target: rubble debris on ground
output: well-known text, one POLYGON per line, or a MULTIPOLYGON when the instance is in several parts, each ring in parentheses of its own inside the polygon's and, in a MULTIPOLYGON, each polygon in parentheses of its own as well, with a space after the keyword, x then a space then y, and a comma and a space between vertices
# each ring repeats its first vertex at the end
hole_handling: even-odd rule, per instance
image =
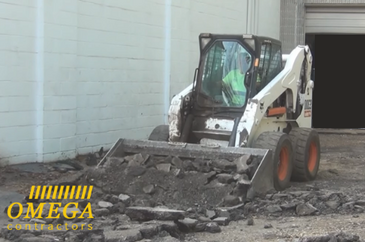
MULTIPOLYGON (((11 240, 26 241, 49 241, 52 236, 62 241, 126 241, 171 241, 184 239, 185 234, 196 232, 220 233, 223 226, 229 225, 231 221, 247 219, 247 226, 255 226, 254 216, 267 216, 271 217, 288 216, 314 216, 333 213, 346 214, 355 214, 364 212, 365 204, 365 197, 350 196, 344 193, 325 190, 312 185, 299 189, 294 187, 282 192, 275 192, 252 198, 246 198, 247 186, 248 182, 252 177, 257 167, 257 161, 250 156, 243 156, 235 160, 189 160, 171 156, 165 157, 140 154, 132 154, 125 157, 117 157, 108 158, 103 166, 93 169, 79 169, 83 173, 76 173, 72 181, 54 181, 51 185, 94 185, 94 190, 90 201, 81 200, 33 200, 36 209, 36 204, 43 202, 61 202, 63 206, 70 202, 75 202, 77 207, 68 207, 79 214, 89 201, 94 218, 90 219, 77 217, 71 221, 63 216, 57 219, 18 219, 11 222, 15 224, 29 224, 47 227, 61 224, 63 229, 59 231, 39 230, 31 229, 9 230, 5 227, 1 231, 1 237, 11 240), (92 226, 92 230, 87 230, 88 226, 92 226)), ((273 226, 268 223, 263 227, 269 230, 273 226)), ((327 241, 319 239, 313 240, 308 239, 299 241, 327 241)), ((327 240, 329 241, 351 241, 350 240, 327 240)), ((71 169, 68 164, 63 168, 71 169)), ((25 199, 22 204, 30 202, 25 199)))
POLYGON ((305 189, 297 190, 290 188, 282 192, 275 192, 251 199, 246 198, 247 183, 252 177, 257 167, 257 161, 250 156, 246 155, 232 161, 222 159, 214 160, 205 160, 199 159, 191 160, 170 156, 152 156, 140 154, 133 154, 122 158, 110 157, 103 166, 89 173, 86 178, 86 182, 100 188, 103 192, 116 195, 121 194, 128 194, 131 198, 131 206, 143 206, 147 207, 164 206, 170 208, 192 212, 211 219, 222 217, 227 217, 234 220, 248 214, 258 214, 274 216, 303 216, 335 213, 362 213, 365 206, 365 198, 361 197, 349 196, 343 193, 324 190, 312 185, 307 185, 305 189), (218 213, 222 209, 228 212, 223 216, 218 213))
POLYGON ((88 183, 100 188, 105 192, 117 195, 122 193, 127 194, 134 198, 133 205, 138 206, 154 206, 161 205, 177 209, 186 210, 190 208, 199 207, 207 209, 213 208, 219 206, 234 206, 244 202, 247 198, 245 197, 248 187, 248 182, 252 177, 257 167, 259 160, 254 157, 244 156, 236 160, 231 161, 223 159, 213 160, 206 160, 200 159, 190 160, 172 156, 152 156, 140 154, 133 154, 122 158, 118 157, 108 157, 104 165, 93 171, 88 174, 87 179, 88 183))

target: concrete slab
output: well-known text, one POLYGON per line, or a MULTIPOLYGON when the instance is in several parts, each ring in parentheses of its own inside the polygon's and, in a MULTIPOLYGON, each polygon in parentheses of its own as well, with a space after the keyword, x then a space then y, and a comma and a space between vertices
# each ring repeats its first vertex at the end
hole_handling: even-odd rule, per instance
POLYGON ((16 169, 22 172, 39 173, 47 173, 49 171, 45 165, 41 163, 26 163, 28 164, 24 164, 12 165, 10 166, 11 168, 16 169))

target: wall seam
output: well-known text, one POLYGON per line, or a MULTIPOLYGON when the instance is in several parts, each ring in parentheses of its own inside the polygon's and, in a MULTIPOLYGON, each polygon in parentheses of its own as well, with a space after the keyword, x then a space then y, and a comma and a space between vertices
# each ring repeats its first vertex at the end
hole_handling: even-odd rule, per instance
POLYGON ((168 125, 168 115, 170 103, 170 95, 171 89, 170 91, 171 67, 171 0, 165 0, 165 37, 164 58, 164 123, 168 125))
POLYGON ((36 63, 35 67, 36 79, 36 88, 35 92, 36 104, 36 146, 37 162, 43 162, 44 158, 44 149, 43 145, 44 135, 44 0, 37 0, 36 31, 36 44, 35 48, 36 52, 36 63))

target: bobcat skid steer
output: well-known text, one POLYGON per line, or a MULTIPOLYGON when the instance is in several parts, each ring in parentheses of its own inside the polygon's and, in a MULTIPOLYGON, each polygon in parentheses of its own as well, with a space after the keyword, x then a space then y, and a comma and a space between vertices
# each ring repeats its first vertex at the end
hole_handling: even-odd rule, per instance
POLYGON ((246 155, 256 157, 259 161, 254 173, 249 182, 251 194, 263 193, 274 189, 278 191, 286 189, 291 181, 308 181, 316 179, 320 160, 320 143, 318 133, 311 128, 312 94, 314 83, 310 80, 312 61, 311 53, 308 46, 298 46, 288 55, 282 54, 280 40, 252 35, 228 35, 204 33, 199 35, 200 51, 199 65, 195 72, 193 83, 173 97, 170 105, 168 124, 157 126, 150 135, 148 140, 119 139, 98 165, 103 164, 108 157, 118 157, 125 153, 146 153, 154 155, 175 155, 180 157, 209 159, 226 158, 234 159, 246 155))

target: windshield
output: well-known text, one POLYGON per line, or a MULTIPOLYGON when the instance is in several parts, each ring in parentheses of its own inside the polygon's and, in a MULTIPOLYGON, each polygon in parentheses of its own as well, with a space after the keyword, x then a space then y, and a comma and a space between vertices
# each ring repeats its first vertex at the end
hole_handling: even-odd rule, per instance
POLYGON ((258 69, 258 75, 256 84, 257 90, 258 93, 261 90, 269 83, 281 72, 282 68, 282 61, 281 46, 269 43, 263 43, 261 47, 261 54, 258 69))
POLYGON ((252 57, 244 46, 235 41, 229 40, 231 41, 215 41, 205 56, 202 63, 202 78, 200 88, 199 87, 198 100, 199 104, 206 106, 235 107, 240 107, 245 106, 247 89, 244 83, 247 71, 250 69, 252 62, 252 57))

